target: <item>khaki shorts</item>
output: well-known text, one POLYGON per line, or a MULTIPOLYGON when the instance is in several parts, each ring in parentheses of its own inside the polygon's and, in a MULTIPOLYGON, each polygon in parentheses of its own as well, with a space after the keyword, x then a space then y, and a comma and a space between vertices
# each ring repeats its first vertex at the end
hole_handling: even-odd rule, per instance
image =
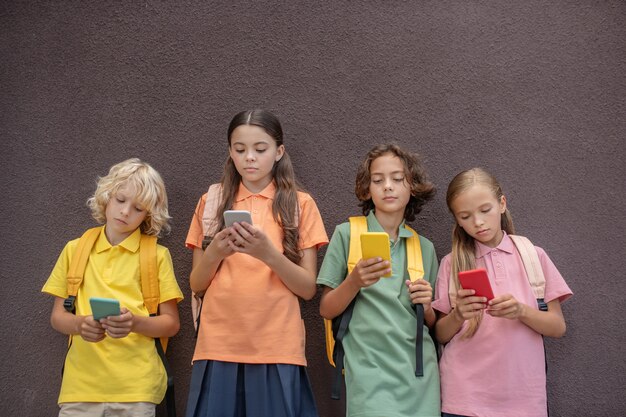
POLYGON ((123 403, 100 403, 76 402, 74 403, 64 403, 60 404, 60 408, 59 417, 81 417, 83 416, 96 417, 155 417, 156 404, 145 402, 123 403))

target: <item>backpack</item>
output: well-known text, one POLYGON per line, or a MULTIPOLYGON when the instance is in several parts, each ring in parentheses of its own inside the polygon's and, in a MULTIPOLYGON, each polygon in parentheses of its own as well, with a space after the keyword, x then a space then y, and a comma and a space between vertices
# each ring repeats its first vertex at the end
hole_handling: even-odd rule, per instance
MULTIPOLYGON (((218 232, 217 228, 219 223, 216 219, 218 208, 221 200, 222 188, 220 183, 210 185, 210 186, 206 194, 207 196, 202 217, 202 229, 203 235, 202 248, 203 252, 211 242, 214 235, 218 232)), ((201 313, 204 293, 196 293, 192 291, 191 304, 192 316, 196 339, 198 334, 201 313)))
MULTIPOLYGON (((527 276, 530 285, 537 300, 539 310, 543 311, 547 311, 547 305, 544 300, 545 292, 545 279, 537 252, 532 243, 529 239, 523 236, 515 235, 509 235, 515 246, 522 260, 527 276)), ((457 281, 451 276, 449 282, 449 296, 451 306, 454 307, 456 303, 457 281)))
MULTIPOLYGON (((143 299, 150 316, 158 316, 158 308, 160 299, 157 258, 157 237, 141 234, 139 250, 140 262, 140 275, 143 299)), ((67 290, 68 296, 64 302, 64 308, 71 313, 75 313, 75 299, 83 280, 86 267, 92 248, 99 236, 104 230, 104 225, 87 230, 81 237, 71 261, 67 275, 67 290)), ((155 338, 155 346, 166 370, 167 380, 166 400, 169 417, 176 417, 173 375, 169 368, 165 353, 167 347, 168 337, 155 338)))
MULTIPOLYGON (((349 323, 358 294, 343 312, 332 320, 324 319, 327 358, 329 362, 335 369, 335 375, 332 386, 331 399, 340 399, 342 373, 344 369, 344 351, 342 342, 348 330, 349 323)), ((407 267, 411 282, 424 277, 424 271, 421 247, 418 234, 411 228, 405 224, 404 228, 412 233, 412 237, 408 238, 406 246, 407 254, 407 267)), ((367 220, 365 216, 349 217, 350 225, 350 236, 349 253, 347 263, 349 275, 361 258, 361 248, 360 235, 367 231, 367 220)), ((415 374, 417 378, 423 376, 423 336, 424 314, 423 305, 415 303, 416 317, 416 367, 415 374)))

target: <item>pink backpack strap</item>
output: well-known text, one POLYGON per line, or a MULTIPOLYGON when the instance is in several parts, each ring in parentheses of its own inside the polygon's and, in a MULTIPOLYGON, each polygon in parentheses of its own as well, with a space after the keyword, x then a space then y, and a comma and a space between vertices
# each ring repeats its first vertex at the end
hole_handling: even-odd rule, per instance
POLYGON ((544 299, 545 293, 545 278, 536 249, 530 240, 524 236, 514 235, 509 235, 516 247, 519 253, 526 271, 528 279, 534 294, 537 299, 544 299))
POLYGON ((221 200, 222 188, 221 184, 217 183, 210 186, 206 194, 206 200, 202 220, 203 236, 212 236, 219 230, 216 230, 219 223, 217 219, 217 211, 221 200))
MULTIPOLYGON (((219 224, 217 217, 217 213, 221 199, 222 187, 220 183, 210 185, 206 195, 205 205, 202 217, 203 251, 205 248, 205 243, 209 241, 207 238, 212 238, 218 231, 217 229, 219 224)), ((193 322, 197 338, 197 334, 202 306, 204 293, 199 294, 192 291, 191 306, 193 322)))

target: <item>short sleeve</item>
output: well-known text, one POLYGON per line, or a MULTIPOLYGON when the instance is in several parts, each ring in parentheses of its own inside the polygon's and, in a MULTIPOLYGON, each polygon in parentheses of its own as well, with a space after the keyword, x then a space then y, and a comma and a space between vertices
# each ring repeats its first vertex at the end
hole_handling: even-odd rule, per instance
POLYGON ((449 281, 451 272, 450 255, 448 253, 442 260, 438 271, 435 289, 435 299, 431 306, 435 309, 447 315, 452 310, 448 293, 449 287, 449 281))
POLYGON ((347 260, 350 235, 349 230, 349 223, 345 223, 336 227, 325 254, 317 280, 317 284, 334 288, 338 287, 345 278, 347 274, 347 260))
POLYGON ((192 219, 187 236, 185 242, 185 246, 190 249, 198 248, 202 249, 202 242, 204 238, 203 234, 202 221, 202 216, 204 212, 206 200, 206 194, 204 194, 199 200, 193 215, 192 219))
POLYGON ((310 195, 303 193, 299 193, 299 203, 300 207, 299 220, 299 245, 300 249, 305 249, 313 247, 318 248, 328 243, 328 238, 322 218, 318 208, 315 202, 310 195))
POLYGON ((571 297, 573 293, 556 267, 549 257, 543 249, 535 246, 546 281, 546 284, 544 296, 544 301, 547 303, 557 299, 562 303, 571 297))
POLYGON ((63 298, 67 298, 67 271, 68 273, 71 258, 76 248, 78 240, 74 240, 67 243, 59 256, 53 269, 50 275, 41 291, 51 295, 63 298))

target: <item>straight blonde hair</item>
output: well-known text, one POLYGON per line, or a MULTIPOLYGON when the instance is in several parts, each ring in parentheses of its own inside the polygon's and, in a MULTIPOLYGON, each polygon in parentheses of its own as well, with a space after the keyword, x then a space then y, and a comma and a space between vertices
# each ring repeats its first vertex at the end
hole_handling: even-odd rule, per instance
MULTIPOLYGON (((500 201, 503 196, 503 193, 500 185, 494 176, 490 174, 482 168, 473 168, 457 174, 449 184, 446 195, 446 201, 449 211, 454 215, 451 208, 454 201, 459 195, 470 188, 475 185, 484 185, 492 192, 494 197, 500 201)), ((450 279, 456 280, 456 288, 461 288, 458 278, 458 272, 476 268, 475 254, 475 243, 473 238, 461 227, 456 220, 452 232, 451 275, 450 279)), ((514 226, 508 207, 501 215, 501 229, 508 234, 515 234, 514 226)), ((479 328, 482 317, 482 313, 478 317, 474 318, 469 321, 468 328, 461 338, 471 338, 479 328)))

